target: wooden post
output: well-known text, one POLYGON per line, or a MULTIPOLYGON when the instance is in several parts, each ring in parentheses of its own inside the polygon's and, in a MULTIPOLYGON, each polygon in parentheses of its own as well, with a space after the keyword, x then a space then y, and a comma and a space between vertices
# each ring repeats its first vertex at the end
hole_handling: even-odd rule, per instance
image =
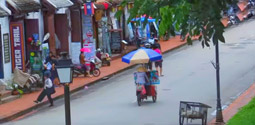
POLYGON ((47 15, 47 19, 48 25, 47 24, 48 28, 48 31, 50 35, 49 42, 49 47, 51 52, 55 55, 56 55, 56 45, 55 36, 55 32, 54 17, 54 13, 51 13, 47 15))

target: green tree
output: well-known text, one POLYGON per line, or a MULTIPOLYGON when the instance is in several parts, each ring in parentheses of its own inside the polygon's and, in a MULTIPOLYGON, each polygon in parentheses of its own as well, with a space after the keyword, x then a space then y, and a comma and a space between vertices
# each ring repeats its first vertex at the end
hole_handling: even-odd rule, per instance
POLYGON ((124 0, 121 5, 126 6, 128 2, 134 2, 134 7, 129 11, 130 13, 129 21, 134 18, 145 14, 154 18, 160 21, 159 29, 160 36, 168 32, 172 34, 170 35, 175 35, 175 30, 180 31, 183 36, 188 35, 187 40, 189 44, 193 44, 191 38, 194 36, 202 35, 198 38, 201 42, 203 47, 208 46, 211 39, 214 43, 218 41, 225 42, 224 35, 223 37, 224 27, 221 21, 222 16, 224 10, 227 10, 228 6, 238 3, 236 0, 124 0))

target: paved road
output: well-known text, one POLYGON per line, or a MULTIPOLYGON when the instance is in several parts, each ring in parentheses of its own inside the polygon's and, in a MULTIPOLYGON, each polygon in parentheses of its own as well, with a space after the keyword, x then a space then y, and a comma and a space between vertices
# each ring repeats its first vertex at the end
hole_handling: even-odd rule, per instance
MULTIPOLYGON (((134 68, 117 75, 106 81, 100 82, 93 86, 72 95, 71 108, 73 125, 99 125, 103 124, 108 125, 166 125, 174 125, 178 124, 178 113, 180 100, 193 101, 197 101, 205 103, 213 107, 213 108, 209 110, 208 118, 209 120, 213 118, 215 113, 216 99, 216 85, 215 70, 211 64, 210 60, 215 60, 214 51, 214 47, 202 49, 200 42, 196 42, 193 46, 186 46, 173 52, 164 55, 164 72, 165 76, 161 78, 161 83, 158 87, 158 101, 152 104, 151 99, 143 103, 141 107, 137 106, 132 73, 134 72, 134 68)), ((222 106, 227 105, 233 101, 239 94, 245 90, 254 82, 255 76, 255 21, 250 21, 230 29, 225 33, 227 44, 220 44, 221 80, 222 106)), ((40 109, 34 114, 18 121, 7 123, 7 125, 47 125, 65 124, 64 109, 63 100, 58 100, 55 107, 51 108, 44 107, 40 109)), ((200 123, 200 121, 194 121, 191 123, 200 123)))

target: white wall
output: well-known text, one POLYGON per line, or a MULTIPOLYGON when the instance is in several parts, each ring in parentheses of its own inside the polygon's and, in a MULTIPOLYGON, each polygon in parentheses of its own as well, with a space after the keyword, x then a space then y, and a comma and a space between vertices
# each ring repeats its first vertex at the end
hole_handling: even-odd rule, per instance
MULTIPOLYGON (((12 73, 11 60, 12 62, 11 57, 11 45, 9 42, 10 57, 10 61, 9 63, 5 63, 5 61, 3 57, 4 69, 4 80, 8 80, 11 79, 12 73)), ((10 37, 9 30, 9 18, 7 17, 2 17, 1 19, 0 17, 1 32, 2 33, 1 36, 2 40, 0 41, 2 41, 2 45, 4 45, 3 42, 3 34, 4 34, 8 33, 10 37)), ((4 51, 4 47, 2 47, 3 52, 4 51)), ((3 55, 4 57, 4 52, 3 55)))
MULTIPOLYGON (((10 80, 12 76, 12 72, 11 61, 12 63, 11 56, 11 45, 9 41, 10 58, 10 62, 9 63, 5 63, 5 61, 3 57, 4 69, 4 80, 10 80)), ((0 17, 1 32, 2 46, 3 44, 3 34, 8 33, 10 37, 9 30, 9 18, 7 17, 2 17, 2 18, 0 17)), ((4 0, 0 0, 0 3, 1 5, 6 7, 6 1, 4 0)), ((2 51, 4 51, 4 48, 2 48, 2 51)), ((4 52, 3 55, 4 57, 4 52)))

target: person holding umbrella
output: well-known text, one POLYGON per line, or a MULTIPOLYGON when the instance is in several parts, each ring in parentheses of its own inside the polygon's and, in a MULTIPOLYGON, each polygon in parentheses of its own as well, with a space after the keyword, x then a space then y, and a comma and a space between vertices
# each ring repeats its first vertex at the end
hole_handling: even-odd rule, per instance
POLYGON ((134 73, 134 78, 136 85, 136 93, 138 106, 140 106, 143 99, 147 99, 148 96, 151 96, 154 103, 155 101, 156 103, 157 95, 155 84, 160 84, 160 81, 157 76, 157 72, 155 71, 151 71, 147 72, 147 69, 144 67, 144 64, 148 63, 150 61, 152 62, 161 60, 162 59, 162 55, 151 49, 144 48, 140 48, 140 49, 133 51, 129 53, 122 57, 122 62, 124 62, 130 64, 142 64, 143 66, 140 67, 136 70, 138 71, 134 73))
POLYGON ((84 69, 85 73, 86 71, 89 77, 93 77, 90 75, 90 70, 89 72, 90 68, 91 67, 86 66, 86 60, 85 55, 83 50, 81 48, 80 52, 80 56, 79 57, 80 63, 84 69))

